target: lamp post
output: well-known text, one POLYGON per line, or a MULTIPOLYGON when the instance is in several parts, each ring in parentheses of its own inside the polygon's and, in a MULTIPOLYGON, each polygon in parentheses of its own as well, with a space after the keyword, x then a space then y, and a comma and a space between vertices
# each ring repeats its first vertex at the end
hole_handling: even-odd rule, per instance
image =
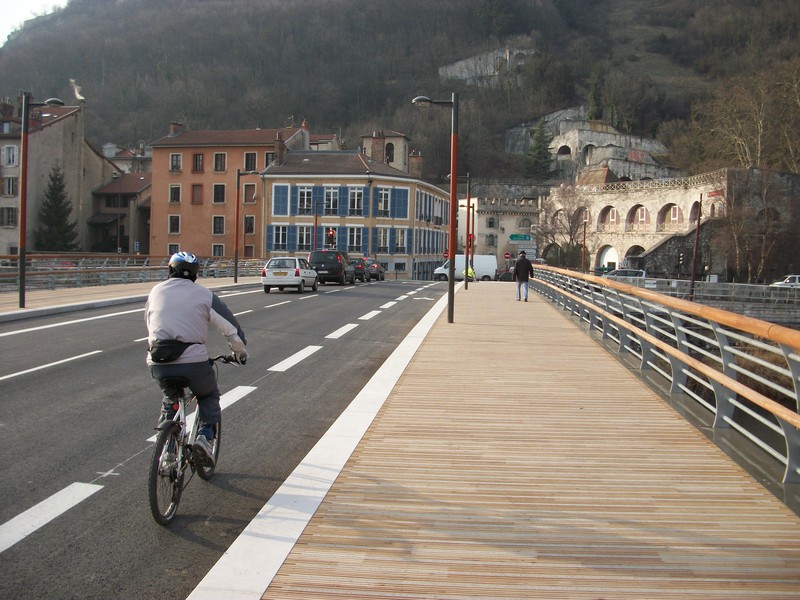
POLYGON ((450 101, 437 101, 425 96, 418 96, 413 99, 412 103, 419 106, 437 105, 451 107, 451 145, 450 168, 450 212, 448 255, 449 259, 448 282, 448 323, 454 323, 454 282, 455 276, 457 205, 458 161, 458 93, 452 92, 450 101))
POLYGON ((26 248, 27 226, 27 192, 28 168, 27 164, 28 152, 29 118, 30 107, 57 106, 64 106, 64 102, 57 98, 51 98, 43 102, 32 102, 30 92, 22 91, 22 108, 20 174, 19 247, 18 252, 19 262, 18 266, 19 272, 19 308, 25 308, 26 274, 26 248))
MULTIPOLYGON (((471 182, 469 170, 466 176, 459 176, 458 179, 467 183, 467 191, 465 219, 465 271, 464 284, 465 290, 468 290, 469 277, 468 276, 470 265, 474 262, 471 259, 470 249, 472 245, 470 224, 471 194, 471 182)), ((471 254, 474 258, 474 247, 471 254)), ((451 178, 449 174, 447 178, 451 178)), ((473 220, 473 228, 474 226, 474 218, 473 220)))
POLYGON ((239 237, 240 204, 240 181, 242 176, 247 175, 257 175, 259 171, 244 171, 244 172, 237 168, 236 175, 236 192, 234 238, 234 283, 238 283, 238 259, 239 237))
POLYGON ((583 231, 582 254, 582 263, 581 261, 582 273, 584 274, 586 273, 585 262, 586 240, 586 232, 588 217, 588 211, 584 208, 583 221, 583 231))
POLYGON ((121 188, 122 174, 114 171, 111 178, 117 182, 117 210, 116 239, 117 253, 121 254, 122 250, 121 243, 121 226, 120 224, 122 216, 121 188))
POLYGON ((698 209, 696 225, 696 233, 694 242, 692 262, 689 300, 693 302, 694 294, 698 251, 699 241, 700 226, 702 214, 702 193, 701 193, 698 205, 698 209))

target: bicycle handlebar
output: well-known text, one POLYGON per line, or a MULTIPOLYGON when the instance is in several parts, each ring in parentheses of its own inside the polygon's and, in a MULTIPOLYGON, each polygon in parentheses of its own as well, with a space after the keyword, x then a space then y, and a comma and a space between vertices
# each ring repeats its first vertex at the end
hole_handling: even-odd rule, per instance
POLYGON ((233 354, 229 355, 219 355, 209 359, 211 362, 215 362, 219 361, 225 364, 232 364, 237 367, 240 363, 233 354))

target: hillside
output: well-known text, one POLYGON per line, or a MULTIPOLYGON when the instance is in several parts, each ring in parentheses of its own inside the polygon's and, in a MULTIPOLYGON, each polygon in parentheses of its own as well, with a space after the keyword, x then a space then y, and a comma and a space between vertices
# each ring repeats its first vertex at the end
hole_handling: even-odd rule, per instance
POLYGON ((503 129, 558 108, 590 101, 593 88, 604 116, 635 133, 654 136, 661 122, 689 117, 693 102, 704 95, 709 85, 736 74, 766 69, 776 60, 798 56, 799 3, 794 0, 722 0, 712 12, 704 0, 571 0, 451 0, 443 3, 424 0, 260 0, 71 0, 64 9, 28 23, 0 49, 0 96, 13 96, 22 88, 40 98, 54 96, 73 101, 69 77, 80 83, 87 108, 87 136, 96 147, 108 141, 129 146, 164 135, 171 119, 195 129, 273 127, 306 119, 315 132, 340 132, 352 148, 358 145, 360 135, 380 127, 405 132, 424 153, 438 178, 447 172, 449 114, 441 109, 424 113, 409 103, 418 94, 448 98, 451 91, 459 91, 462 161, 474 171, 497 175, 519 173, 520 159, 502 154, 503 129), (491 85, 439 80, 438 67, 487 50, 506 46, 537 50, 529 59, 502 70, 491 85))

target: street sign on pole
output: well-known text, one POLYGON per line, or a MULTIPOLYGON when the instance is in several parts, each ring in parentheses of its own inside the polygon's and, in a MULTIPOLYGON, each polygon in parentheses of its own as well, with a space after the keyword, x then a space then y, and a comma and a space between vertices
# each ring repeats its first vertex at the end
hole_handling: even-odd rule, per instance
POLYGON ((511 254, 508 252, 507 251, 504 255, 504 258, 507 260, 511 258, 511 254))
POLYGON ((448 251, 444 251, 443 254, 443 258, 447 259, 449 257, 449 253, 448 251))

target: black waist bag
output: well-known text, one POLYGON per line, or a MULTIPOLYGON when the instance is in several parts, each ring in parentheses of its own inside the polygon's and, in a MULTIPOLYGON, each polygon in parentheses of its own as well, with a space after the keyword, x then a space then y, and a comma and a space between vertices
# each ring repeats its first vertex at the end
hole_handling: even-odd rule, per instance
POLYGON ((178 340, 156 340, 149 349, 150 359, 157 363, 167 363, 177 360, 192 343, 183 342, 178 340))

